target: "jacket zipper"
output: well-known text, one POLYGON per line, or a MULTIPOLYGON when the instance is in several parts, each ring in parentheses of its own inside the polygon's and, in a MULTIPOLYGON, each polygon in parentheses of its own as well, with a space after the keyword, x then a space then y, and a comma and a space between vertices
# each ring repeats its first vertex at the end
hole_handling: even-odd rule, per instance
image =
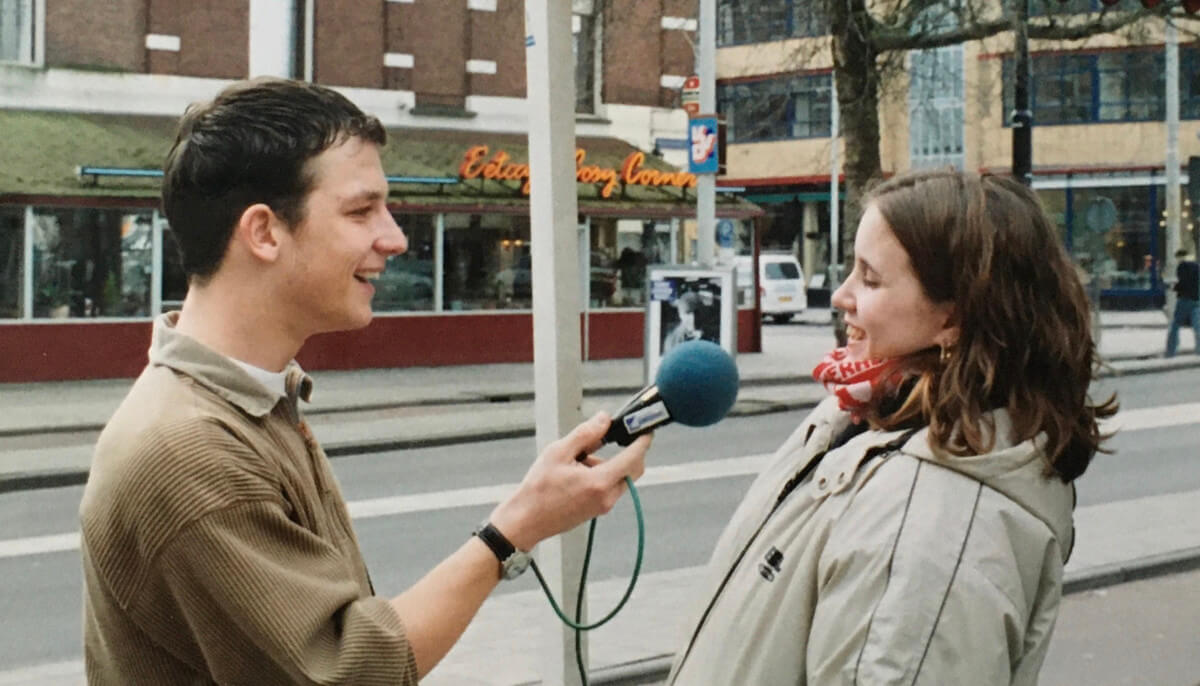
MULTIPOLYGON (((731 578, 765 526, 787 498, 815 469, 829 451, 826 449, 812 459, 791 478, 784 485, 776 499, 775 503, 744 546, 713 595, 689 641, 688 647, 679 663, 679 669, 682 670, 699 633, 703 628, 707 619, 731 578)), ((901 436, 881 446, 869 448, 858 466, 860 467, 879 455, 887 455, 897 451, 918 429, 913 429, 906 432, 901 436)))

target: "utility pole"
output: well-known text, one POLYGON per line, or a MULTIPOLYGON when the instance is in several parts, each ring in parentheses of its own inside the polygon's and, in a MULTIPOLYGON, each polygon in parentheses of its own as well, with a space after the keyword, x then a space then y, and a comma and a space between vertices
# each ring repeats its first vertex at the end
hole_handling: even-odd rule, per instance
MULTIPOLYGON (((533 319, 536 446, 539 452, 581 422, 580 325, 581 298, 578 268, 577 195, 575 177, 574 69, 572 56, 571 3, 560 0, 525 0, 527 91, 529 114, 530 209, 533 288, 533 319)), ((549 586, 568 608, 575 606, 586 543, 586 526, 578 528, 540 543, 535 554, 549 586)), ((546 640, 541 644, 543 683, 580 686, 580 678, 575 665, 574 634, 551 613, 544 612, 546 640)), ((582 652, 585 666, 587 653, 584 641, 582 652)))
MULTIPOLYGON (((700 0, 699 15, 699 49, 697 74, 700 80, 700 112, 707 113, 716 113, 715 72, 716 32, 716 0, 700 0)), ((700 266, 708 268, 713 266, 715 237, 715 174, 699 174, 697 181, 697 254, 693 257, 700 266)), ((723 156, 726 151, 718 151, 723 156)))
POLYGON ((1012 175, 1020 182, 1028 187, 1032 187, 1032 136, 1033 114, 1031 108, 1029 86, 1031 74, 1028 40, 1028 0, 1015 0, 1013 25, 1015 43, 1014 68, 1014 109, 1011 115, 1012 137, 1012 175))
MULTIPOLYGON (((1179 121, 1179 60, 1177 30, 1172 20, 1167 17, 1166 24, 1165 66, 1166 92, 1166 125, 1167 135, 1165 160, 1166 194, 1166 206, 1167 210, 1163 269, 1162 273, 1166 280, 1174 281, 1177 262, 1175 254, 1181 244, 1180 226, 1181 222, 1180 169, 1178 143, 1179 121)), ((1175 296, 1173 289, 1167 288, 1167 313, 1173 313, 1175 296)))

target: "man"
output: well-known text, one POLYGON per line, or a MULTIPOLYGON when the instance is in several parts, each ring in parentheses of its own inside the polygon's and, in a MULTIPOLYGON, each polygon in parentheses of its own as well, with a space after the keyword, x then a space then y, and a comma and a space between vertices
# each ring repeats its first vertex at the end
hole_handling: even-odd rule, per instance
POLYGON ((610 509, 622 492, 624 476, 640 477, 649 441, 642 439, 608 461, 575 458, 597 448, 609 421, 600 414, 540 454, 515 494, 496 507, 480 531, 411 588, 391 600, 374 595, 343 499, 328 463, 297 408, 313 385, 293 359, 306 339, 317 333, 363 327, 371 321, 372 282, 407 242, 386 207, 388 188, 378 155, 386 135, 380 123, 333 90, 273 78, 233 84, 210 103, 188 109, 166 162, 162 205, 179 245, 190 288, 181 310, 155 321, 149 363, 100 437, 81 508, 85 594, 84 633, 86 672, 90 684, 413 684, 446 654, 500 578, 520 572, 533 545, 610 509))
POLYGON ((1165 358, 1174 357, 1178 349, 1179 331, 1182 326, 1191 326, 1194 334, 1195 353, 1200 355, 1200 265, 1189 256, 1187 249, 1179 249, 1175 255, 1178 261, 1174 288, 1177 298, 1167 337, 1165 358))

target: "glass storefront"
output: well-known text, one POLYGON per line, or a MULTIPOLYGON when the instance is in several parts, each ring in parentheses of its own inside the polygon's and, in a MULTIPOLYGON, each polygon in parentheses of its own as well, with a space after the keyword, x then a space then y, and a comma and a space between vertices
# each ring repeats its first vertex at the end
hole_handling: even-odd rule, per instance
MULTIPOLYGON (((166 223, 151 210, 79 208, 34 208, 31 270, 33 274, 33 318, 149 317, 154 283, 154 221, 162 223, 160 312, 178 310, 188 292, 174 234, 166 223)), ((525 215, 448 213, 394 215, 409 241, 407 253, 390 258, 377 284, 373 307, 378 314, 445 311, 532 310, 531 220, 525 215), (437 302, 439 273, 442 277, 440 310, 437 302), (442 244, 438 250, 439 220, 442 225, 442 244)), ((581 246, 581 268, 586 251, 587 275, 581 278, 589 309, 646 306, 645 279, 649 265, 689 263, 695 251, 695 220, 588 217, 587 246, 581 246)), ((24 319, 25 206, 0 207, 0 318, 24 319)), ((753 220, 731 220, 735 255, 750 254, 753 248, 753 220)))
POLYGON ((33 215, 33 317, 40 318, 145 317, 149 315, 151 281, 153 270, 153 213, 148 211, 83 208, 35 208, 33 215))
POLYGON ((391 257, 387 262, 386 269, 375 284, 376 294, 372 302, 374 312, 429 311, 434 310, 434 244, 436 236, 436 215, 423 215, 395 215, 395 220, 405 233, 408 241, 408 249, 404 254, 391 257))
POLYGON ((0 319, 20 318, 23 313, 24 249, 25 213, 22 208, 5 207, 0 209, 0 319))
POLYGON ((515 215, 446 214, 444 221, 444 309, 451 311, 479 310, 530 309, 532 305, 532 276, 530 254, 530 227, 528 217, 515 215))

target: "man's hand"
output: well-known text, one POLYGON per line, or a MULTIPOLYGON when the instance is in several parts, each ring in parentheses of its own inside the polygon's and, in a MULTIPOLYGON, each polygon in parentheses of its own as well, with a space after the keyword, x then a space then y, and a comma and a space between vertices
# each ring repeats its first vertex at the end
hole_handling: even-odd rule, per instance
POLYGON ((625 490, 624 477, 638 479, 644 471, 644 458, 651 441, 651 435, 644 435, 610 459, 602 460, 589 454, 600 447, 603 436, 611 421, 608 415, 602 412, 576 427, 566 436, 550 444, 532 465, 516 492, 495 509, 490 518, 493 525, 519 549, 529 551, 539 542, 610 511, 625 490), (579 462, 579 455, 589 455, 579 462))

